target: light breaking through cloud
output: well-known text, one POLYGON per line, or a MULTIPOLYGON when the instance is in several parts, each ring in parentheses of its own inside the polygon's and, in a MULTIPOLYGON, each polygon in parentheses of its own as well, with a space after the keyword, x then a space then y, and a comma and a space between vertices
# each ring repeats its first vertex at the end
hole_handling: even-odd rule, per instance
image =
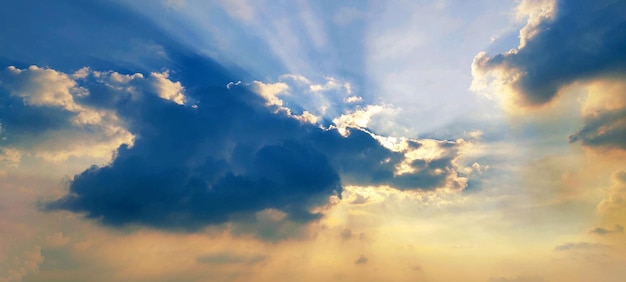
POLYGON ((320 281, 622 281, 625 273, 626 157, 626 2, 613 0, 435 1, 169 1, 23 1, 6 2, 0 14, 0 92, 0 281, 320 281))

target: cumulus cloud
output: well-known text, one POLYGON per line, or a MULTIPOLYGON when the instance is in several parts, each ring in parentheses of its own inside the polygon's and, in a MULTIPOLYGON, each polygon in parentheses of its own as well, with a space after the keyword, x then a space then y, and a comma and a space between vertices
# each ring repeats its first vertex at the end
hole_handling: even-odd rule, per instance
MULTIPOLYGON (((23 156, 28 155, 51 161, 67 160, 70 156, 109 159, 114 149, 122 143, 131 143, 132 135, 124 129, 116 114, 110 110, 99 109, 80 102, 84 99, 88 99, 90 93, 69 75, 52 69, 32 66, 26 69, 21 69, 11 66, 0 72, 0 119, 3 123, 2 140, 0 147, 4 147, 4 152, 12 152, 13 157, 18 153, 23 156)), ((79 78, 82 74, 80 70, 75 76, 79 78)))
POLYGON ((481 92, 503 93, 517 105, 528 106, 539 106, 548 103, 556 97, 560 89, 575 82, 623 72, 626 62, 626 55, 623 51, 626 47, 626 37, 623 32, 626 25, 626 19, 623 15, 626 11, 626 3, 622 1, 605 1, 583 0, 568 1, 556 0, 527 0, 520 3, 518 11, 521 16, 527 18, 527 22, 520 32, 520 46, 507 52, 491 56, 484 52, 477 55, 472 65, 474 80, 471 87, 475 90, 481 92))
POLYGON ((355 103, 362 102, 363 100, 363 98, 359 96, 350 96, 344 99, 345 104, 346 103, 355 103))
POLYGON ((307 111, 312 114, 327 119, 332 119, 344 113, 345 111, 344 105, 344 100, 352 96, 355 90, 350 82, 334 77, 325 77, 318 79, 310 79, 302 75, 290 74, 284 74, 279 77, 280 83, 287 85, 289 95, 285 97, 285 105, 295 111, 307 111))
POLYGON ((26 104, 37 106, 56 106, 72 112, 79 112, 84 110, 74 102, 73 95, 79 95, 85 90, 76 86, 76 82, 72 80, 69 76, 51 69, 40 68, 36 66, 31 66, 27 69, 23 70, 17 68, 13 66, 9 66, 3 73, 3 86, 11 91, 11 95, 22 98, 26 104))
POLYGON ((185 103, 185 97, 182 92, 183 92, 183 88, 180 82, 174 82, 168 79, 169 77, 169 73, 170 72, 166 71, 161 73, 153 72, 149 76, 148 80, 150 84, 154 89, 158 96, 164 99, 169 100, 181 105, 185 103))
POLYGON ((273 240, 300 234, 303 230, 297 226, 318 219, 322 214, 316 208, 329 203, 329 197, 340 197, 344 184, 387 185, 404 190, 464 189, 464 178, 458 174, 456 161, 464 142, 403 139, 394 143, 389 139, 349 125, 342 125, 343 135, 335 128, 324 128, 301 120, 287 111, 274 111, 268 103, 284 90, 284 86, 258 83, 250 90, 244 87, 230 88, 221 87, 186 92, 185 97, 196 102, 194 107, 183 104, 159 92, 180 93, 186 88, 174 81, 155 85, 154 79, 169 79, 167 74, 145 76, 139 73, 129 74, 80 70, 75 81, 89 93, 76 98, 85 107, 111 111, 135 138, 131 144, 123 144, 117 149, 111 162, 103 166, 92 166, 74 177, 69 186, 69 193, 56 201, 45 204, 47 210, 67 210, 81 213, 108 226, 144 225, 167 230, 195 231, 207 226, 234 222, 233 232, 254 233, 261 238, 273 240))
POLYGON ((266 100, 268 105, 282 106, 283 102, 278 96, 285 93, 290 87, 285 83, 280 82, 276 83, 265 83, 258 81, 254 81, 251 85, 252 89, 266 100))
POLYGON ((347 133, 346 129, 349 127, 356 128, 367 128, 372 119, 372 117, 386 110, 391 110, 379 105, 369 105, 364 108, 358 108, 355 110, 344 114, 338 117, 333 119, 333 122, 340 132, 345 135, 347 133))

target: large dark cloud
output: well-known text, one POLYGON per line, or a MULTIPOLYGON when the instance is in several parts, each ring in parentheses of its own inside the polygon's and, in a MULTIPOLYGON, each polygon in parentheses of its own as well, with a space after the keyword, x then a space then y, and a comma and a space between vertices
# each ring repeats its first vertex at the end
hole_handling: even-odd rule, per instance
MULTIPOLYGON (((447 186, 447 181, 457 176, 453 161, 459 146, 452 142, 439 142, 438 148, 448 153, 431 160, 413 160, 404 166, 414 169, 398 175, 395 170, 404 160, 404 153, 385 148, 369 133, 360 129, 348 129, 349 136, 342 136, 336 128, 328 130, 293 118, 287 112, 267 107, 264 98, 243 87, 225 88, 226 83, 247 77, 245 73, 226 68, 178 43, 149 21, 119 6, 103 1, 60 1, 53 3, 14 2, 0 13, 1 23, 28 27, 20 35, 9 29, 0 29, 3 38, 12 38, 14 44, 0 43, 0 63, 16 63, 19 69, 31 64, 44 65, 43 71, 54 69, 56 75, 72 81, 87 93, 73 93, 73 102, 79 107, 114 113, 120 124, 136 137, 133 144, 120 146, 109 165, 91 167, 72 178, 67 196, 43 205, 45 210, 65 210, 81 213, 108 226, 142 225, 169 230, 194 231, 206 226, 236 221, 252 225, 264 221, 278 229, 290 229, 275 222, 283 220, 295 225, 310 222, 321 216, 312 209, 327 203, 329 196, 341 194, 343 184, 389 185, 404 189, 430 190, 447 186), (160 97, 159 91, 150 80, 150 72, 162 72, 169 69, 170 79, 182 82, 188 102, 184 106, 160 97), (76 76, 69 75, 84 66, 92 69, 76 76), (125 74, 143 72, 134 78, 125 74), (120 72, 94 72, 111 69, 120 72)), ((32 135, 20 134, 35 141, 39 132, 54 132, 59 127, 73 126, 67 121, 77 113, 23 102, 25 98, 15 96, 21 86, 8 83, 10 90, 0 89, 3 125, 8 134, 31 131, 32 135)), ((420 141, 410 141, 413 150, 421 147, 420 141)), ((270 236, 284 236, 283 232, 265 232, 270 236)), ((6 81, 17 78, 4 75, 6 81)), ((80 129, 89 132, 90 125, 80 129)))
POLYGON ((542 105, 552 100, 560 88, 580 80, 592 79, 607 74, 626 73, 626 1, 567 0, 558 0, 556 8, 556 16, 552 19, 547 19, 535 26, 536 34, 526 40, 526 45, 514 51, 489 57, 483 54, 475 60, 474 67, 481 71, 489 72, 497 69, 501 71, 517 74, 508 82, 525 105, 542 105))
POLYGON ((326 156, 303 140, 309 129, 296 120, 283 116, 275 115, 255 102, 258 98, 252 93, 244 91, 233 93, 218 89, 206 89, 203 96, 197 97, 200 106, 196 108, 182 106, 154 95, 144 95, 139 102, 124 100, 117 105, 118 114, 128 122, 128 129, 138 137, 132 147, 123 146, 118 149, 114 161, 108 166, 91 168, 76 176, 70 186, 70 194, 48 207, 87 212, 88 217, 102 220, 104 224, 117 225, 135 223, 166 228, 194 229, 209 224, 224 223, 236 214, 251 214, 269 207, 286 211, 293 220, 306 222, 316 217, 307 210, 325 202, 328 196, 341 191, 339 175, 330 165, 326 156))
MULTIPOLYGON (((111 105, 136 137, 133 147, 123 145, 118 149, 111 164, 103 167, 91 167, 73 178, 68 196, 46 205, 48 209, 62 209, 85 213, 88 218, 96 219, 107 225, 117 226, 137 224, 167 229, 194 230, 213 224, 219 224, 234 220, 247 222, 259 212, 268 209, 275 209, 285 213, 287 221, 305 223, 317 219, 321 215, 310 212, 314 207, 325 204, 329 196, 341 193, 342 177, 343 183, 362 184, 388 184, 404 189, 433 189, 442 187, 452 172, 452 158, 447 156, 427 162, 413 161, 417 172, 394 176, 394 169, 404 158, 401 154, 384 147, 367 132, 357 129, 349 129, 350 134, 344 137, 335 129, 327 130, 297 120, 282 112, 275 112, 265 106, 265 101, 258 95, 244 88, 227 89, 223 87, 198 90, 189 96, 197 103, 197 107, 180 105, 159 97, 154 93, 144 93, 132 99, 114 99, 100 105, 111 105), (448 171, 434 174, 434 170, 448 171)), ((415 149, 419 147, 419 142, 413 141, 415 149)), ((440 146, 450 147, 449 143, 443 142, 440 146)), ((454 154, 454 148, 447 148, 454 154)))

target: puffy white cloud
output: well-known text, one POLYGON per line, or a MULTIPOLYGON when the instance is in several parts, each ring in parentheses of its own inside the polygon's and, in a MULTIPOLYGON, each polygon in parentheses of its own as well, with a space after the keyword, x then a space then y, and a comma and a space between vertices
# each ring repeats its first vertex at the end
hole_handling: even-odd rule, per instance
POLYGON ((183 94, 183 88, 180 82, 174 82, 169 79, 169 73, 170 72, 166 71, 161 73, 153 72, 149 75, 148 81, 154 89, 158 96, 164 99, 169 100, 181 105, 185 104, 185 97, 183 94))
POLYGON ((4 152, 12 152, 12 156, 32 156, 51 161, 61 161, 73 157, 81 157, 94 158, 106 161, 111 157, 113 150, 122 143, 132 143, 132 136, 123 126, 121 122, 113 111, 94 107, 80 102, 90 95, 89 90, 78 83, 73 77, 84 78, 89 74, 89 68, 84 68, 78 71, 71 76, 67 74, 51 69, 32 66, 26 69, 21 69, 11 66, 0 74, 1 83, 0 87, 5 89, 9 95, 0 98, 8 102, 0 117, 4 122, 6 128, 2 133, 4 142, 0 146, 5 147, 4 152), (23 99, 23 104, 19 105, 16 99, 23 99))
POLYGON ((181 84, 170 80, 168 71, 151 73, 147 77, 140 73, 126 74, 109 71, 94 71, 87 67, 81 68, 70 75, 53 69, 31 66, 25 69, 21 69, 11 66, 0 73, 1 86, 9 95, 1 98, 12 103, 17 99, 23 99, 23 105, 13 106, 4 110, 0 117, 3 122, 1 134, 4 141, 2 159, 3 165, 16 166, 18 157, 30 156, 48 161, 59 162, 73 157, 95 159, 103 163, 110 159, 114 150, 121 144, 132 144, 133 137, 125 127, 124 121, 120 119, 115 111, 111 106, 128 97, 134 100, 141 99, 143 95, 154 95, 181 105, 185 103, 184 89, 181 84))
POLYGON ((304 112, 300 115, 297 115, 289 114, 293 117, 303 122, 314 124, 317 124, 319 117, 316 116, 307 111, 302 111, 304 112))
POLYGON ((258 94, 266 100, 266 105, 271 106, 271 105, 278 106, 283 106, 283 101, 277 96, 285 94, 289 87, 286 83, 279 82, 275 83, 265 83, 258 81, 253 81, 251 84, 252 90, 258 94))
POLYGON ((345 97, 344 102, 349 103, 353 103, 362 102, 363 100, 363 98, 359 96, 350 96, 346 98, 345 97))
POLYGON ((76 82, 67 75, 51 69, 41 68, 35 66, 31 66, 27 69, 22 70, 10 65, 3 74, 3 86, 9 90, 12 95, 23 98, 25 103, 34 106, 53 106, 62 108, 72 112, 81 112, 85 110, 74 102, 74 95, 79 95, 84 93, 85 89, 76 86, 76 82))
POLYGON ((528 40, 530 40, 540 32, 542 27, 541 25, 547 21, 552 20, 555 18, 557 6, 557 0, 523 0, 518 6, 516 10, 518 20, 522 20, 526 19, 526 25, 521 29, 519 34, 520 42, 519 48, 526 46, 528 40))
MULTIPOLYGON (((350 82, 331 77, 324 77, 321 83, 314 82, 308 78, 302 75, 290 74, 279 75, 279 82, 267 82, 255 81, 243 84, 250 87, 252 91, 256 93, 266 101, 266 106, 271 107, 277 106, 276 111, 281 111, 300 121, 315 124, 325 119, 333 120, 337 118, 340 123, 349 118, 342 118, 337 116, 345 115, 347 110, 347 115, 359 115, 360 108, 358 108, 352 113, 349 107, 343 108, 342 104, 346 103, 349 104, 362 102, 363 98, 359 96, 351 95, 353 90, 350 82)), ((231 82, 226 85, 227 90, 243 83, 239 81, 237 82, 231 82)), ((370 106, 376 108, 382 106, 370 106)))
POLYGON ((348 134, 347 127, 362 128, 367 128, 371 121, 372 117, 385 111, 392 111, 391 108, 379 105, 369 105, 363 108, 359 107, 355 110, 351 112, 346 113, 340 116, 333 119, 333 122, 338 129, 341 134, 344 135, 348 134))

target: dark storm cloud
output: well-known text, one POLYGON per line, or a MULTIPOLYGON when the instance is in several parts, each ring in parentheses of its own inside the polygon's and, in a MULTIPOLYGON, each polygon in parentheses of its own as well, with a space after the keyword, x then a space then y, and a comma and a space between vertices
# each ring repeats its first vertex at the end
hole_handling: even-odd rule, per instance
POLYGON ((490 57, 481 53, 475 60, 474 67, 482 72, 498 71, 511 72, 519 75, 508 82, 525 105, 540 105, 550 102, 555 96, 560 88, 580 80, 592 79, 603 75, 619 73, 624 74, 626 69, 626 9, 626 2, 618 0, 611 1, 579 0, 566 1, 560 0, 557 4, 555 18, 545 20, 536 26, 537 33, 526 41, 526 45, 513 52, 500 54, 490 57))

